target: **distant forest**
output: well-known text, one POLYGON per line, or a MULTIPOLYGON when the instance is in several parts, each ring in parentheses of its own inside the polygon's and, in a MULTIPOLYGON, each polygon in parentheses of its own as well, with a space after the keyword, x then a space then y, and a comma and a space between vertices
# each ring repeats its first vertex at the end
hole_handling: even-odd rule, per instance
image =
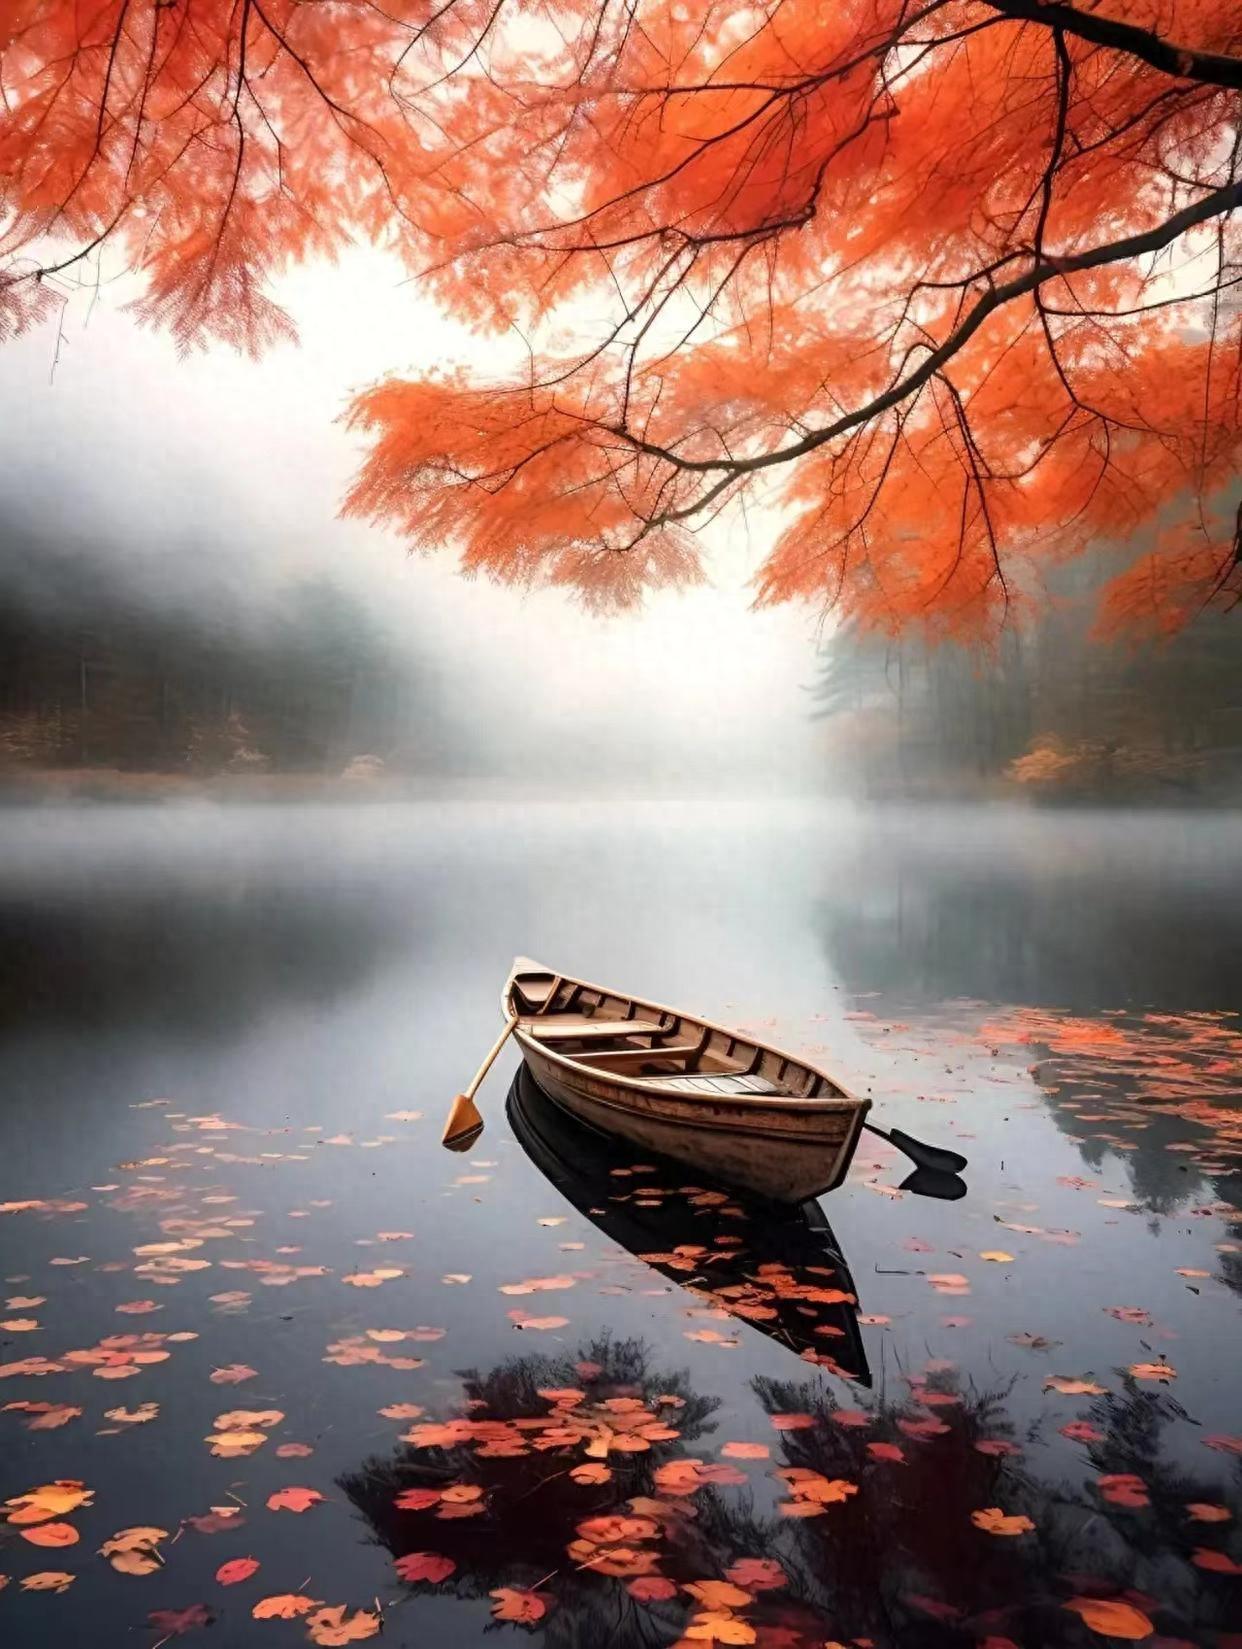
POLYGON ((237 595, 206 582, 195 594, 149 594, 132 568, 122 573, 87 548, 49 544, 0 523, 0 772, 100 768, 206 776, 224 773, 342 773, 353 761, 362 772, 427 766, 431 751, 412 749, 412 729, 425 719, 429 685, 357 600, 326 580, 292 582, 279 598, 248 609, 237 595))
POLYGON ((1028 623, 1007 630, 991 656, 945 644, 929 649, 916 641, 840 631, 824 646, 812 691, 812 715, 825 724, 825 750, 835 782, 877 797, 1012 793, 1063 799, 1234 800, 1242 793, 1242 615, 1205 615, 1178 635, 1140 644, 1104 643, 1090 635, 1099 587, 1116 567, 1108 556, 1064 568, 1028 623))

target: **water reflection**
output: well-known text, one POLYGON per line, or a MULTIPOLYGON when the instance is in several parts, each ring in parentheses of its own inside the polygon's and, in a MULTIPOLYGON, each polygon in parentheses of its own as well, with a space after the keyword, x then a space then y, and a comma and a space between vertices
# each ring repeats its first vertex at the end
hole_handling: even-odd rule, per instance
MULTIPOLYGON (((8 1283, 0 1340, 0 1432, 14 1493, 77 1478, 93 1492, 77 1544, 46 1552, 6 1529, 3 1641, 119 1644, 161 1613, 209 1608, 227 1645, 306 1640, 305 1624, 273 1625, 251 1615, 260 1598, 294 1593, 383 1615, 383 1641, 434 1648, 484 1640, 498 1589, 537 1593, 552 1648, 729 1643, 796 1649, 869 1639, 880 1649, 1080 1649, 1100 1639, 1065 1604, 1101 1598, 1150 1619, 1152 1644, 1227 1649, 1242 1580, 1237 1298, 1242 1268, 1235 1204, 1242 1031, 1217 1002, 1117 1013, 1192 941, 1174 922, 1167 958, 1090 937, 1087 884, 1057 883, 1098 995, 1078 1009, 943 1001, 951 987, 1008 989, 1023 978, 969 958, 963 935, 937 988, 934 946, 882 945, 894 971, 830 973, 814 897, 829 882, 839 928, 874 925, 892 887, 882 830, 859 824, 855 844, 812 812, 737 821, 547 812, 536 819, 412 808, 397 813, 28 820, 0 862, 8 967, 0 1210, 8 1283), (505 1120, 492 1090, 487 1137, 464 1159, 437 1149, 440 1109, 494 1035, 495 991, 510 954, 529 947, 730 1020, 781 1009, 777 1040, 819 1044, 826 1064, 858 1055, 883 1117, 970 1155, 968 1198, 915 1202, 905 1165, 871 1139, 825 1209, 781 1216, 582 1134, 519 1085, 505 1120), (95 1554, 112 1531, 151 1525, 170 1531, 158 1574, 121 1575, 95 1554), (170 1354, 115 1391, 83 1359, 105 1343, 139 1348, 167 1332, 170 1354), (283 1415, 252 1455, 219 1457, 206 1440, 234 1409, 283 1415), (893 1011, 906 963, 937 1000, 893 1011), (324 1497, 300 1516, 268 1497, 298 1484, 324 1497), (262 1567, 246 1584, 224 1585, 218 1569, 249 1553, 262 1567), (25 1586, 36 1573, 71 1573, 64 1596, 25 1586), (639 887, 643 920, 615 919, 639 887), (117 1404, 152 1419, 115 1422, 117 1404)), ((1220 896, 1185 978, 1196 991, 1234 932, 1228 874, 1193 873, 1220 896)), ((942 882, 919 897, 951 903, 967 851, 992 875, 978 831, 955 844, 942 832, 918 861, 942 882)), ((1034 981, 1053 991, 1057 948, 1039 937, 1034 981)), ((1034 820, 1043 853, 1060 855, 1061 825, 1034 820)), ((1191 884, 1174 874, 1148 898, 1176 904, 1191 884)), ((1088 864, 1117 849, 1103 821, 1088 864)))
POLYGON ((833 1518, 794 1523, 795 1568, 811 1583, 810 1596, 839 1636, 911 1643, 1078 1644, 1085 1640, 1073 1605, 1085 1599, 1125 1604, 1148 1618, 1147 1628, 1108 1636, 1145 1637, 1158 1630, 1164 1645, 1181 1633, 1208 1634, 1236 1622, 1236 1592, 1220 1576, 1240 1574, 1218 1536, 1242 1512, 1242 1485, 1227 1467, 1229 1439, 1213 1439, 1222 1467, 1188 1466, 1165 1451, 1165 1428, 1187 1415, 1166 1393, 1143 1390, 1129 1377, 1120 1393, 1100 1393, 1084 1418, 1059 1428, 1081 1457, 1060 1476, 1047 1458, 1048 1428, 1040 1423, 1020 1435, 1007 1410, 1007 1388, 982 1389, 950 1363, 934 1359, 907 1376, 908 1396, 882 1399, 868 1413, 842 1411, 811 1386, 761 1379, 754 1386, 762 1404, 774 1417, 800 1409, 813 1424, 782 1436, 783 1474, 793 1487, 827 1479, 856 1485, 833 1518))
POLYGON ((0 890, 0 1031, 68 1027, 76 1033, 93 1026, 216 1034, 256 1021, 281 1003, 327 1003, 360 984, 405 944, 407 935, 392 909, 380 901, 360 901, 351 891, 319 885, 296 890, 242 877, 209 899, 199 887, 160 886, 158 877, 108 889, 86 879, 49 888, 6 885, 0 890))
POLYGON ((543 1094, 524 1065, 517 1072, 506 1103, 510 1127, 530 1159, 560 1192, 605 1235, 695 1296, 705 1308, 704 1320, 734 1316, 804 1358, 858 1384, 870 1385, 870 1373, 857 1320, 857 1294, 846 1261, 818 1202, 788 1208, 743 1196, 709 1181, 685 1186, 686 1167, 662 1159, 638 1160, 632 1150, 577 1122, 543 1094))
POLYGON ((1120 1611, 1140 1628, 1119 1635, 1224 1644, 1238 1573, 1225 1535, 1242 1508, 1238 1477, 1224 1469, 1230 1440, 1213 1439, 1223 1469, 1185 1465, 1165 1454, 1165 1427, 1186 1417, 1174 1399, 1127 1380, 1119 1393, 1100 1393, 1084 1418, 1061 1426, 1062 1451, 1049 1451, 1041 1423, 1019 1433, 1004 1384, 984 1389, 946 1360, 931 1359, 867 1407, 845 1407, 818 1382, 756 1378, 752 1387, 770 1423, 769 1442, 720 1442, 718 1403, 643 1343, 604 1337, 560 1357, 524 1356, 464 1376, 461 1416, 411 1425, 399 1453, 367 1460, 338 1481, 413 1592, 465 1600, 520 1594, 557 1645, 606 1640, 626 1646, 697 1640, 780 1649, 818 1649, 827 1640, 927 1646, 1083 1644, 1082 1608, 1120 1611))
POLYGON ((1236 814, 1032 810, 998 807, 876 809, 862 829, 836 828, 824 832, 826 874, 819 893, 820 923, 827 955, 856 990, 883 990, 899 998, 936 1001, 956 997, 1055 1005, 1079 1009, 1153 1004, 1168 1009, 1235 1008, 1242 999, 1242 887, 1228 869, 1242 857, 1242 822, 1236 814))

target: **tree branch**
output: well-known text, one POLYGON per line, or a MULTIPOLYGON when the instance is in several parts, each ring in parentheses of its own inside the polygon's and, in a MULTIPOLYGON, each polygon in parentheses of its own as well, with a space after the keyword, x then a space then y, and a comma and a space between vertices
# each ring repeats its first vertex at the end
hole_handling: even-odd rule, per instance
POLYGON ((984 0, 991 9, 1011 19, 1028 21, 1067 32, 1097 45, 1123 51, 1172 76, 1226 88, 1242 90, 1242 57, 1201 51, 1167 40, 1147 29, 1055 0, 984 0))
POLYGON ((987 291, 950 335, 914 369, 870 401, 788 446, 741 459, 688 459, 663 446, 642 439, 619 427, 609 431, 650 455, 664 459, 683 471, 722 476, 701 498, 665 516, 669 522, 685 519, 703 509, 719 492, 742 476, 798 459, 852 429, 866 423, 916 393, 952 359, 997 309, 1036 290, 1047 281, 1161 250, 1189 230, 1242 204, 1242 181, 1234 182, 1204 196, 1153 228, 1080 253, 1037 261, 1022 275, 987 291))

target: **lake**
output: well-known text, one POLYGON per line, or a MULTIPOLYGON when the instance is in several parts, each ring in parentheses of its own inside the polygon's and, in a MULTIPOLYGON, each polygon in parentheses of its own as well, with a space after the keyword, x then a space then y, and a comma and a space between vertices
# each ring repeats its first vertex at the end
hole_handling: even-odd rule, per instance
POLYGON ((702 800, 695 803, 34 808, 0 814, 0 1209, 6 1308, 0 1325, 3 1641, 25 1645, 354 1643, 444 1646, 541 1634, 550 1645, 944 1646, 1242 1645, 1242 882, 1242 816, 893 808, 702 800), (814 1059, 875 1101, 874 1116, 969 1157, 958 1201, 903 1190, 909 1164, 869 1138, 843 1187, 812 1210, 774 1211, 574 1130, 503 1058, 479 1096, 488 1129, 462 1157, 438 1147, 443 1115, 499 1029, 499 990, 515 952, 746 1027, 814 1059))

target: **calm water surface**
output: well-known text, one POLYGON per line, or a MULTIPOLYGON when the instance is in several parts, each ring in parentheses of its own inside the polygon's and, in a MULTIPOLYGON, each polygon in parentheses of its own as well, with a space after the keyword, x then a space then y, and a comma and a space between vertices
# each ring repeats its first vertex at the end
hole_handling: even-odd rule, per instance
POLYGON ((40 810, 0 816, 0 1229, 5 1287, 0 1356, 2 1642, 150 1646, 191 1632, 208 1643, 449 1645, 528 1633, 565 1645, 970 1646, 1242 1644, 1242 1232, 1242 822, 1159 816, 699 805, 40 810), (904 1192, 902 1159, 873 1140, 841 1192, 780 1219, 666 1164, 615 1153, 570 1128, 502 1062, 482 1095, 490 1127, 465 1158, 438 1149, 442 1111, 494 1037, 504 970, 517 951, 756 1029, 814 1055, 876 1101, 880 1118, 966 1153, 968 1192, 956 1202, 904 1192))

